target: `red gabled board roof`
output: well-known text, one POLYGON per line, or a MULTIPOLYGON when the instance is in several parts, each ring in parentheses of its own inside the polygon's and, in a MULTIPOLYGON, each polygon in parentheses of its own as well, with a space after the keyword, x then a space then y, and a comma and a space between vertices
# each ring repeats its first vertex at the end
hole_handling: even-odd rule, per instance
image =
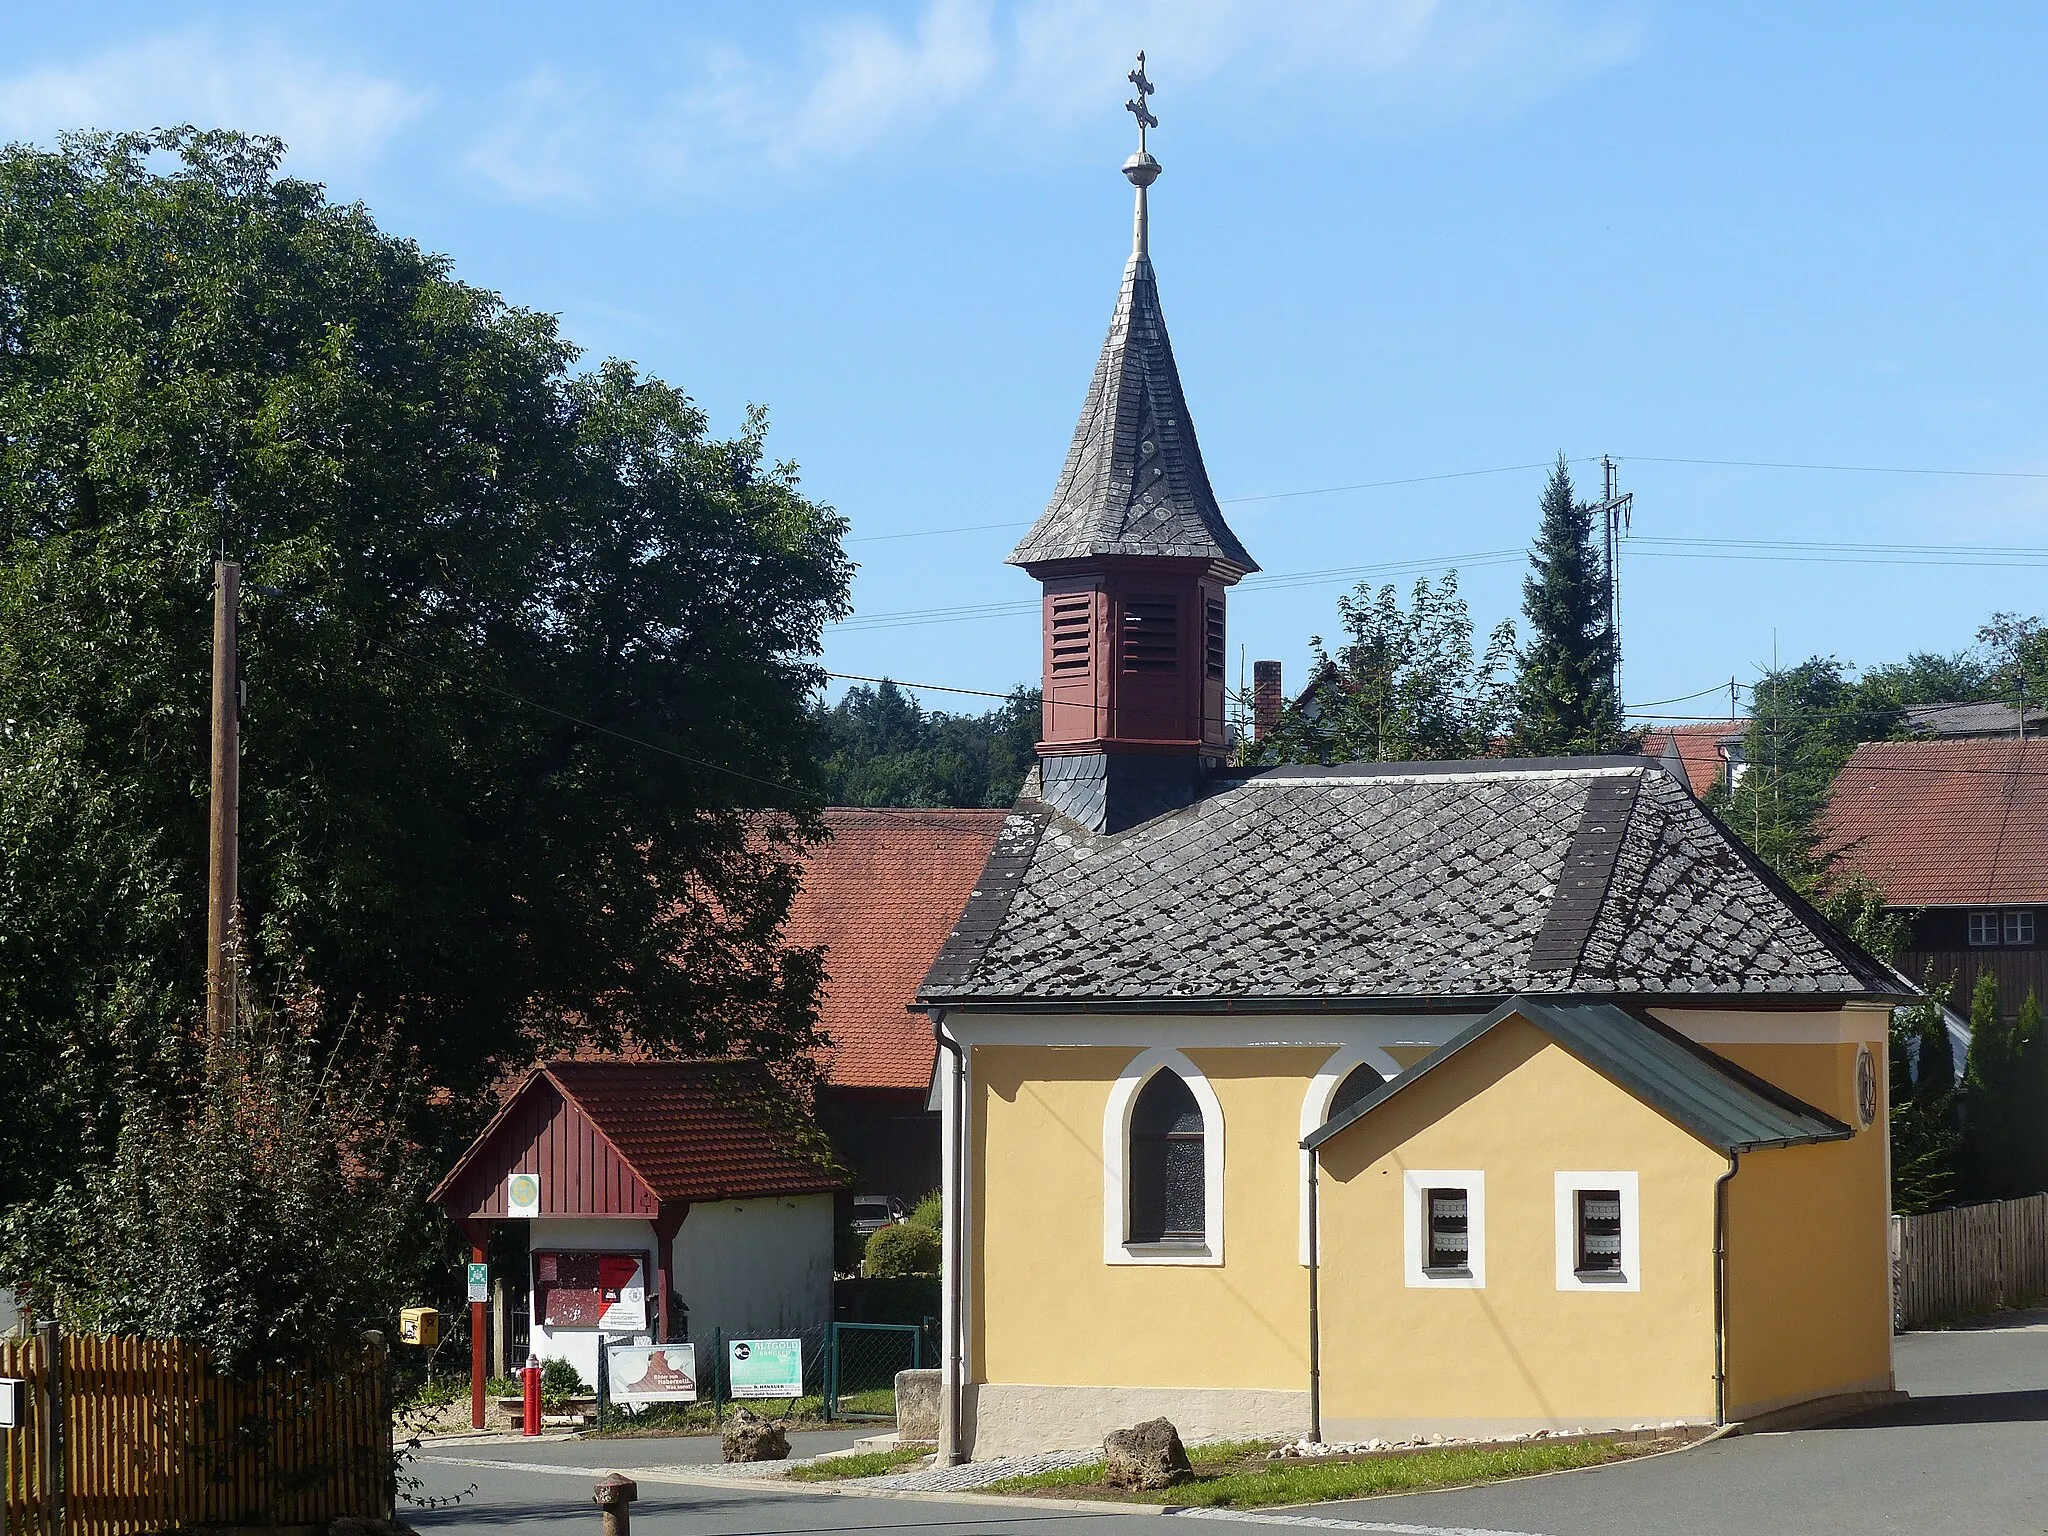
POLYGON ((1001 809, 829 809, 823 815, 829 838, 802 855, 802 882, 783 932, 792 946, 824 946, 826 978, 820 1020, 831 1043, 824 1060, 828 1084, 842 1088, 924 1090, 930 1083, 935 1049, 927 1021, 906 1009, 971 895, 1008 812, 1001 809))
POLYGON ((814 1139, 819 1158, 805 1156, 806 1123, 774 1078, 754 1060, 721 1059, 680 1061, 551 1061, 532 1070, 431 1196, 459 1219, 504 1217, 506 1177, 518 1171, 540 1174, 543 1215, 653 1215, 662 1204, 825 1192, 844 1187, 844 1175, 824 1160, 822 1137, 814 1139))
POLYGON ((1868 743, 1858 746, 1836 780, 1822 822, 1822 849, 1835 856, 1836 868, 1859 873, 1883 890, 1889 905, 1967 905, 2048 902, 2048 744, 2038 740, 1947 740, 1868 743))

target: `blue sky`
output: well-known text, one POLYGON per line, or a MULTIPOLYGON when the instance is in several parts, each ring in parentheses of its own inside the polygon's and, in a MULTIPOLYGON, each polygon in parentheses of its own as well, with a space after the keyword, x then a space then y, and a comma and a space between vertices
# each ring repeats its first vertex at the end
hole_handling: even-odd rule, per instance
POLYGON ((1616 456, 1637 511, 1623 566, 1627 697, 1647 705, 1817 651, 1864 663, 1964 645, 1991 610, 2048 611, 2048 297, 2043 165, 2048 8, 1953 6, 1250 0, 907 0, 900 4, 33 6, 0 5, 0 135, 47 140, 61 129, 193 121, 281 134, 292 165, 519 303, 554 312, 591 357, 622 355, 686 388, 730 431, 751 401, 770 408, 773 448, 853 521, 857 617, 828 640, 834 670, 1001 690, 1036 669, 1035 587, 1000 559, 1050 493, 1109 313, 1130 232, 1124 70, 1142 45, 1158 86, 1153 251, 1186 388, 1218 495, 1265 572, 1233 597, 1233 652, 1284 660, 1292 684, 1360 566, 1402 582, 1456 564, 1481 631, 1514 609, 1543 470, 1551 455, 1616 456), (1978 472, 1941 474, 1746 467, 1683 460, 1978 472))

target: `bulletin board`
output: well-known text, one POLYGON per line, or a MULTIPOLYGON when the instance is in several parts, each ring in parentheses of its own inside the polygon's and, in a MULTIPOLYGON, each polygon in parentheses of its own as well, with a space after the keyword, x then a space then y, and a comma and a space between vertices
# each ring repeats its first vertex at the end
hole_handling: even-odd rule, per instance
POLYGON ((575 1329, 639 1332, 649 1329, 649 1277, 653 1272, 652 1253, 627 1251, 537 1250, 532 1253, 533 1277, 532 1317, 550 1330, 575 1329))

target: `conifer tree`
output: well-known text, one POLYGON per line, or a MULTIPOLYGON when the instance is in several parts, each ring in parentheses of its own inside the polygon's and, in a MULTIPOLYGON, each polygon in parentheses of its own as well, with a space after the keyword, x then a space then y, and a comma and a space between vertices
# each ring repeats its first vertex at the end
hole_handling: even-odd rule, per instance
POLYGON ((1954 1202, 1958 1187, 1958 1143, 1955 1065, 1944 1014, 1949 984, 1930 987, 1927 1001, 1894 1014, 1890 1042, 1890 1128, 1893 1174, 1892 1209, 1900 1214, 1916 1214, 1954 1202))
POLYGON ((1614 752, 1630 745, 1613 683, 1618 643, 1609 619, 1606 562, 1593 545, 1593 509, 1577 500, 1562 452, 1542 494, 1540 528, 1531 556, 1532 572, 1524 581, 1524 608, 1532 633, 1521 655, 1517 686, 1517 750, 1530 756, 1614 752))
POLYGON ((1962 1183, 1965 1195, 1974 1200, 2000 1199, 2027 1192, 2018 1135, 2022 1094, 2014 1032, 2001 1013, 1996 976, 1988 971, 1979 972, 1973 991, 1970 1014, 1971 1040, 1963 1077, 1962 1183))

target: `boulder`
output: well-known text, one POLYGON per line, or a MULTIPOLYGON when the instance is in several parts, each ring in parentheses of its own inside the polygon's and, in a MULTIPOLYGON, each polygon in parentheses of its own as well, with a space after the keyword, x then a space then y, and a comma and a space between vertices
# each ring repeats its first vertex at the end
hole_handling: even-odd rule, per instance
POLYGON ((895 1378, 895 1393, 898 1442, 936 1442, 939 1436, 940 1420, 940 1371, 936 1369, 915 1369, 898 1372, 895 1378))
POLYGON ((745 1409, 738 1409, 727 1423, 723 1433, 723 1460, 728 1463, 778 1461, 788 1457, 790 1449, 786 1434, 780 1424, 764 1419, 745 1409))
POLYGON ((1190 1479, 1192 1468, 1174 1424, 1162 1417, 1111 1433, 1104 1441, 1105 1481, 1112 1487, 1129 1490, 1155 1490, 1171 1487, 1190 1479))

